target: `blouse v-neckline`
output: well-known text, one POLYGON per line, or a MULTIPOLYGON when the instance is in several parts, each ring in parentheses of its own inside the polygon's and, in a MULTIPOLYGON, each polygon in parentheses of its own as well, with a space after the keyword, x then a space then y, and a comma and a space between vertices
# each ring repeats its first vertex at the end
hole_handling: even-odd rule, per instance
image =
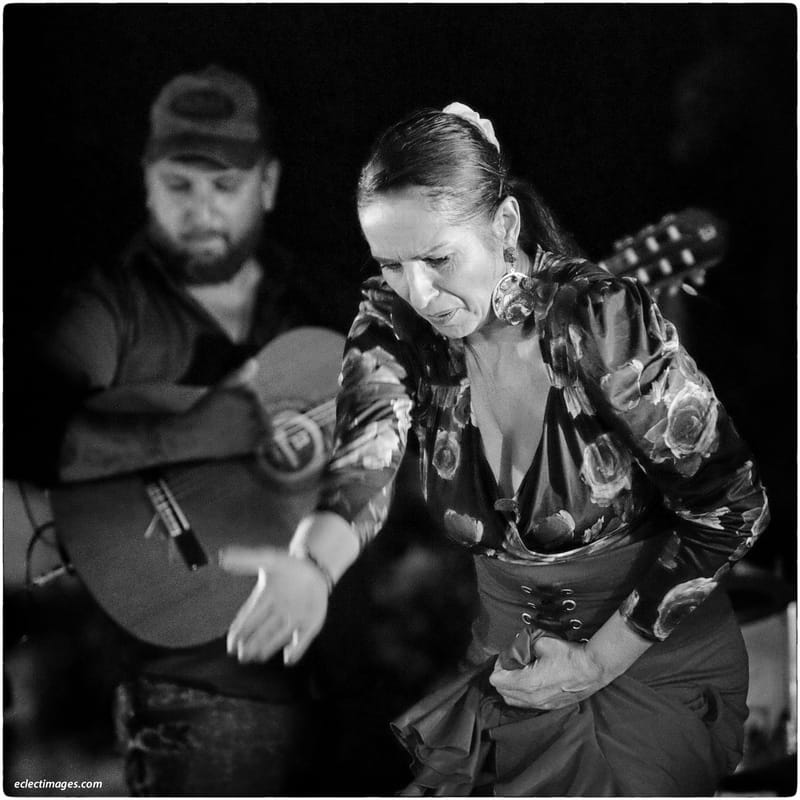
MULTIPOLYGON (((523 463, 523 468, 516 470, 520 480, 514 487, 514 464, 510 464, 510 485, 507 490, 503 488, 504 462, 504 437, 502 427, 495 417, 499 443, 497 471, 491 463, 487 453, 485 437, 479 426, 474 404, 474 374, 471 378, 467 363, 468 359, 465 359, 464 368, 469 400, 470 418, 473 422, 475 447, 482 466, 490 477, 495 501, 500 500, 509 500, 517 503, 530 478, 541 458, 551 404, 553 386, 548 382, 544 395, 540 431, 529 461, 523 463)), ((540 347, 539 336, 535 335, 532 342, 533 347, 540 347)), ((491 394, 484 398, 491 414, 491 394)), ((473 359, 478 367, 478 358, 473 354, 473 359)))
MULTIPOLYGON (((509 498, 501 489, 503 438, 500 430, 501 447, 497 473, 489 461, 483 436, 478 425, 473 403, 473 383, 469 375, 466 358, 464 358, 463 367, 469 394, 470 419, 474 421, 476 448, 481 464, 491 479, 491 483, 494 489, 494 500, 511 500, 518 509, 519 499, 528 483, 535 466, 540 462, 552 400, 553 386, 549 381, 544 397, 541 428, 536 446, 532 453, 530 462, 522 473, 516 488, 513 487, 513 463, 511 467, 511 494, 509 498)), ((530 261, 529 274, 534 275, 544 269, 547 253, 538 245, 536 251, 530 261)), ((537 347, 541 355, 541 332, 537 329, 532 335, 532 346, 537 347)), ((466 356, 466 340, 461 340, 464 357, 466 356)), ((479 359, 475 358, 477 365, 479 359)), ((513 327, 514 331, 520 330, 513 327)))
MULTIPOLYGON (((553 389, 552 384, 547 391, 541 429, 538 440, 530 461, 522 475, 516 488, 510 494, 506 494, 501 488, 499 477, 490 463, 486 451, 483 436, 477 424, 471 425, 474 445, 479 461, 481 470, 489 479, 493 495, 492 500, 494 504, 504 500, 513 503, 517 510, 520 506, 520 499, 531 481, 540 468, 553 398, 553 389)), ((474 420, 474 413, 472 409, 472 387, 468 382, 466 390, 470 393, 469 397, 471 416, 474 420)))

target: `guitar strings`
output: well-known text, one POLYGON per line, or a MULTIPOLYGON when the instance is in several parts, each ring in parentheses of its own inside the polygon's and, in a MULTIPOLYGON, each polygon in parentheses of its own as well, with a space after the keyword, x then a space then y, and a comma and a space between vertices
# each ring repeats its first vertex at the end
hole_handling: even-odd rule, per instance
MULTIPOLYGON (((311 413, 314 409, 299 416, 306 417, 317 423, 321 427, 325 427, 334 421, 336 416, 335 404, 324 412, 311 413)), ((280 431, 290 436, 304 429, 304 425, 291 421, 286 424, 278 427, 280 431)))
MULTIPOLYGON (((191 467, 189 472, 178 475, 169 475, 169 486, 176 499, 184 499, 198 492, 204 493, 209 501, 223 499, 228 492, 210 491, 213 487, 219 487, 218 481, 213 474, 207 475, 205 480, 196 475, 191 475, 191 467)), ((332 398, 302 413, 298 412, 301 417, 307 417, 321 427, 326 427, 336 419, 336 399, 332 398)), ((291 421, 284 425, 279 426, 279 430, 288 437, 305 430, 304 425, 291 421)))
MULTIPOLYGON (((191 467, 182 467, 180 472, 173 474, 166 474, 165 478, 168 482, 172 492, 177 500, 199 491, 208 493, 208 499, 221 498, 224 494, 220 494, 214 491, 217 486, 217 479, 213 473, 206 476, 202 473, 202 468, 198 468, 200 475, 185 471, 191 467)), ((302 430, 299 426, 296 430, 302 430)))
POLYGON ((321 421, 325 423, 335 418, 335 406, 336 402, 335 398, 323 403, 305 412, 296 412, 301 416, 306 417, 316 422, 321 421))

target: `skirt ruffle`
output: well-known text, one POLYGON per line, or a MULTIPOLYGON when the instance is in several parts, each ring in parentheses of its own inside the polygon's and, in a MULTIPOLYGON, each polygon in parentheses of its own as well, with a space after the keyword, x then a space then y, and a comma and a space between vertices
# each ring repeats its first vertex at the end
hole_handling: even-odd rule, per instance
MULTIPOLYGON (((719 776, 729 768, 728 755, 718 749, 709 727, 731 725, 718 692, 711 687, 691 684, 660 687, 657 691, 639 679, 625 675, 578 704, 549 712, 508 707, 488 680, 496 660, 492 658, 445 683, 392 723, 394 733, 412 756, 413 781, 403 795, 462 796, 481 793, 514 796, 668 796, 713 795, 719 776)), ((499 657, 504 668, 519 668, 530 662, 530 642, 542 633, 525 629, 499 657)))

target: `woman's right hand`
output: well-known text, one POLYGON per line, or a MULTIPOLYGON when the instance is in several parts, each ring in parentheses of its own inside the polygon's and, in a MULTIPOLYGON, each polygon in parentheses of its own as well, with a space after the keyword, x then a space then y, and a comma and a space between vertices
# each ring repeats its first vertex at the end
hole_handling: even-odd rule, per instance
POLYGON ((256 586, 237 614, 228 631, 227 642, 228 653, 236 657, 242 663, 267 661, 283 647, 285 664, 294 664, 301 658, 324 624, 328 603, 328 587, 324 576, 316 566, 304 559, 289 555, 285 551, 267 547, 253 548, 230 546, 219 553, 219 566, 232 573, 257 575, 256 586))

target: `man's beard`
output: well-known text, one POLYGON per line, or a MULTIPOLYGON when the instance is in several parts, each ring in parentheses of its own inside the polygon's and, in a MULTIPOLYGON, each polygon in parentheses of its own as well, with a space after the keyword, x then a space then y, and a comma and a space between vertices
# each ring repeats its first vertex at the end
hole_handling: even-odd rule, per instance
MULTIPOLYGON (((245 263, 255 252, 260 241, 263 229, 263 219, 259 218, 240 240, 228 246, 225 253, 219 256, 203 255, 189 252, 180 244, 175 242, 155 219, 151 218, 148 225, 148 237, 163 256, 167 270, 177 280, 188 285, 207 285, 223 283, 233 278, 245 263)), ((227 235, 222 234, 228 244, 227 235)))

